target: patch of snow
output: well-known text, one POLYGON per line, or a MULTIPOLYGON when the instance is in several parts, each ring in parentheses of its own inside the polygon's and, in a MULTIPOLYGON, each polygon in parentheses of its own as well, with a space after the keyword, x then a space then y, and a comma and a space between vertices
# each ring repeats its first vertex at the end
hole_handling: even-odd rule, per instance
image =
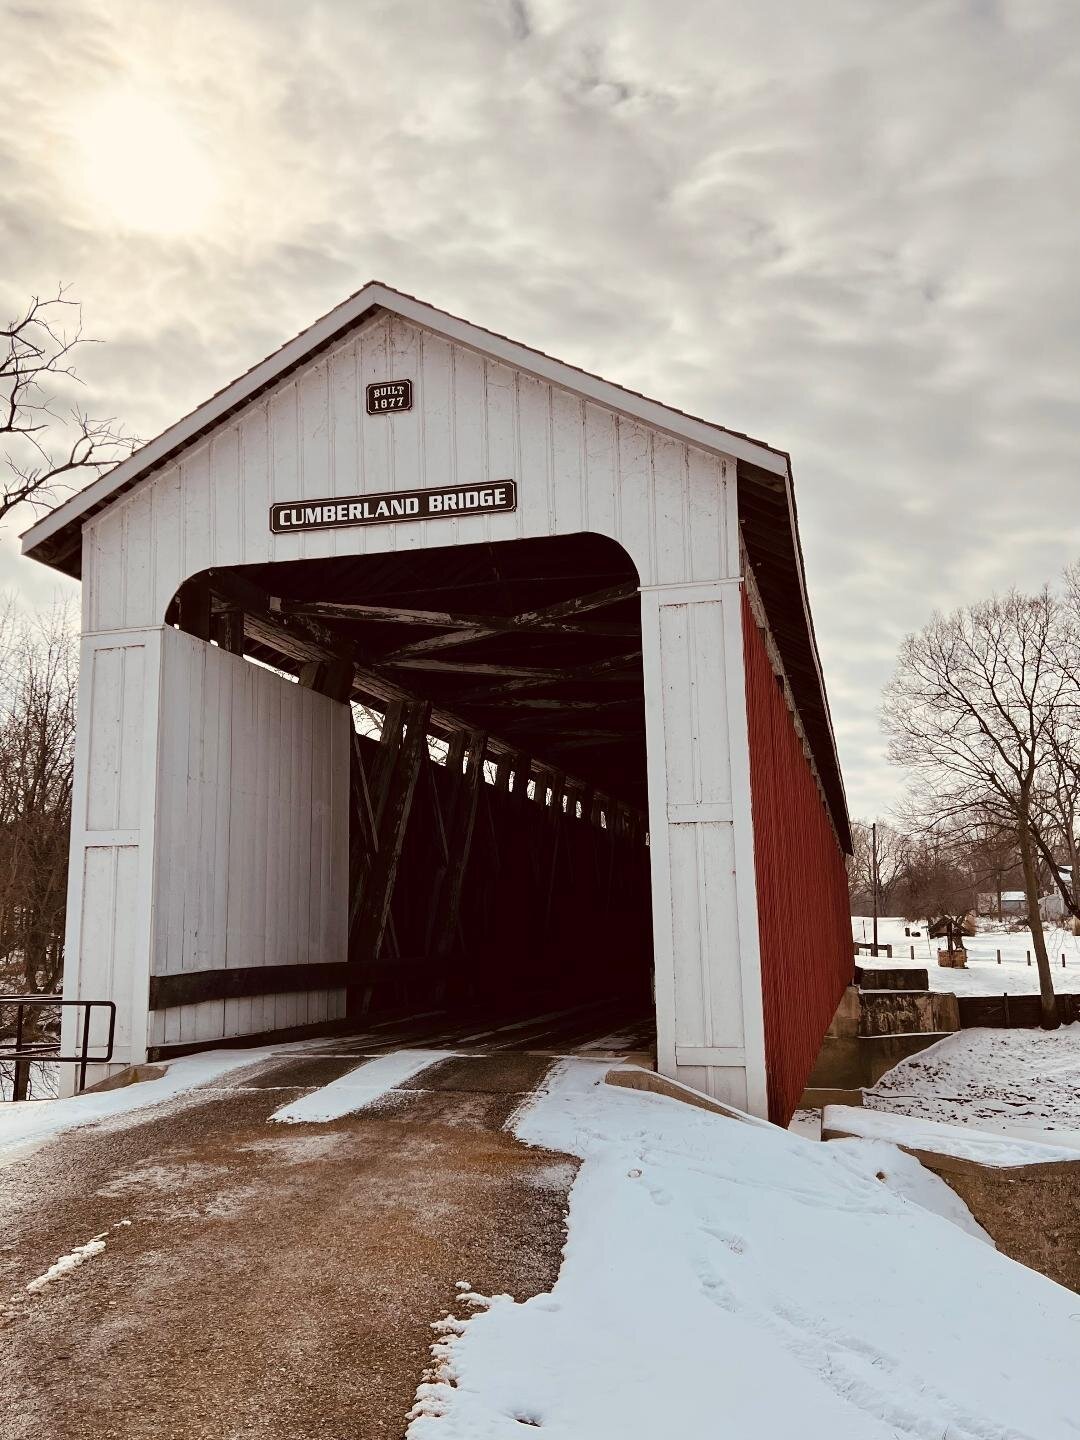
MULTIPOLYGON (((546 1091, 516 1119, 520 1139, 583 1159, 571 1196, 564 1262, 554 1290, 521 1303, 501 1296, 463 1323, 448 1316, 411 1418, 409 1440, 511 1440, 532 1426, 567 1440, 653 1440, 659 1436, 799 1436, 803 1440, 941 1440, 1063 1440, 1076 1437, 1075 1376, 1080 1316, 1074 1295, 1015 1263, 876 1178, 881 1153, 805 1140, 776 1127, 744 1124, 657 1095, 604 1084, 605 1065, 578 1058, 556 1066, 546 1091)), ((890 1153, 885 1169, 897 1187, 910 1185, 910 1168, 890 1153)))
POLYGON ((89 1259, 105 1250, 107 1232, 103 1232, 61 1257, 43 1274, 28 1283, 24 1289, 29 1293, 39 1293, 50 1284, 83 1264, 89 1259))
POLYGON ((182 1057, 170 1062, 165 1076, 112 1090, 91 1092, 63 1099, 0 1104, 0 1165, 61 1131, 102 1122, 124 1122, 146 1109, 174 1099, 198 1087, 212 1083, 231 1071, 253 1065, 268 1058, 273 1052, 269 1050, 236 1049, 211 1051, 182 1057))
POLYGON ((895 1066, 864 1092, 863 1103, 868 1110, 889 1112, 975 1128, 1080 1150, 1080 1025, 1075 1024, 1052 1031, 1037 1030, 969 1029, 949 1036, 895 1066))
MULTIPOLYGON (((1027 928, 1017 932, 986 928, 965 940, 968 958, 966 969, 950 969, 937 965, 937 951, 942 942, 927 938, 925 925, 916 926, 920 937, 904 937, 904 928, 911 925, 899 917, 879 918, 879 944, 893 943, 893 958, 860 954, 855 962, 867 968, 927 968, 930 990, 965 995, 994 996, 1039 993, 1031 932, 1027 928), (997 951, 1001 951, 1001 965, 997 963, 997 951)), ((1060 927, 1045 925, 1044 932, 1056 992, 1063 993, 1080 992, 1080 938, 1060 927)), ((872 937, 872 921, 866 917, 852 917, 853 938, 868 943, 872 937)))
POLYGON ((355 1069, 324 1086, 308 1093, 274 1112, 269 1120, 289 1123, 326 1122, 360 1110, 380 1100, 389 1092, 437 1062, 454 1057, 454 1051, 416 1049, 395 1051, 364 1062, 355 1069))
POLYGON ((828 1105, 824 1109, 823 1127, 870 1140, 877 1140, 1002 1168, 1060 1161, 1080 1162, 1080 1152, 1064 1146, 982 1132, 976 1128, 918 1119, 910 1116, 839 1105, 828 1105))
POLYGON ((974 1218, 969 1208, 947 1183, 896 1144, 877 1139, 851 1138, 830 1142, 857 1173, 883 1184, 894 1193, 945 1219, 973 1237, 996 1248, 994 1240, 974 1218))

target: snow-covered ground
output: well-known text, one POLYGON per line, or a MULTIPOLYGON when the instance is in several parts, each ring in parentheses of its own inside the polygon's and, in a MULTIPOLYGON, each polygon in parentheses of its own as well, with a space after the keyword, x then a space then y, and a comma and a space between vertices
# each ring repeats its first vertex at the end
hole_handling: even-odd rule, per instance
MULTIPOLYGON (((861 955, 858 962, 865 966, 911 966, 928 969, 930 990, 966 995, 1038 994, 1038 979, 1030 930, 1010 933, 1003 928, 987 928, 967 939, 968 965, 960 971, 937 965, 938 942, 927 938, 925 925, 912 926, 900 917, 879 918, 879 944, 893 943, 893 959, 882 957, 877 962, 868 954, 861 955), (905 926, 919 930, 919 938, 904 936, 905 926), (997 963, 997 951, 1001 951, 1001 965, 997 963)), ((1080 938, 1057 926, 1047 926, 1044 931, 1056 989, 1062 993, 1080 992, 1080 938)), ((856 916, 852 918, 853 939, 868 943, 872 940, 872 919, 856 916)), ((989 927, 997 923, 983 921, 979 924, 989 927)))
POLYGON ((961 1030, 896 1066, 863 1094, 866 1108, 958 1124, 1026 1138, 1048 1140, 1080 1149, 1080 1025, 1070 1025, 1053 1031, 984 1029, 961 1030))
POLYGON ((932 1177, 883 1140, 816 1144, 762 1123, 743 1124, 658 1096, 603 1084, 604 1065, 575 1059, 560 1066, 544 1094, 519 1115, 515 1131, 525 1141, 578 1155, 584 1162, 572 1190, 564 1264, 554 1290, 523 1303, 462 1293, 461 1312, 440 1325, 431 1379, 419 1390, 409 1440, 509 1440, 537 1427, 554 1440, 653 1440, 659 1436, 798 1436, 805 1440, 1055 1440, 1077 1436, 1075 1376, 1080 1324, 1076 1296, 993 1251, 952 1193, 925 1182, 932 1177))

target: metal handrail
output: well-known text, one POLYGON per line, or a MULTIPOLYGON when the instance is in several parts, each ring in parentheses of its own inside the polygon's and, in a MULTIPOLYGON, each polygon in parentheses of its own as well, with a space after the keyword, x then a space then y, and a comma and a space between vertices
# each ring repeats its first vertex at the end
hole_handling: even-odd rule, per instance
POLYGON ((15 1070, 12 1100, 26 1100, 30 1063, 47 1059, 56 1064, 74 1064, 79 1067, 78 1091, 85 1087, 88 1063, 106 1063, 112 1059, 116 1024, 116 1003, 111 1001, 91 1000, 66 1000, 56 996, 38 995, 0 994, 0 1012, 4 1007, 15 1006, 16 1012, 14 1048, 7 1048, 0 1042, 0 1061, 15 1061, 15 1070), (84 1008, 77 1054, 61 1054, 61 1041, 24 1041, 25 1010, 36 1008, 84 1008), (90 1054, 91 1013, 95 1008, 108 1010, 108 1032, 103 1054, 90 1054))

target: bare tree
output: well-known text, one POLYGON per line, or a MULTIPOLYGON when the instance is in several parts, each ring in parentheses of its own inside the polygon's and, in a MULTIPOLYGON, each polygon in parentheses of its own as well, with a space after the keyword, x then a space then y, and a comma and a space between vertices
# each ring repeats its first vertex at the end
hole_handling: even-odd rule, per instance
POLYGON ((129 455, 136 442, 113 419, 94 420, 75 404, 65 406, 62 397, 80 384, 73 359, 80 348, 92 343, 83 333, 80 307, 61 287, 52 298, 32 297, 24 309, 0 330, 0 457, 4 462, 0 481, 0 520, 19 504, 42 505, 129 455))
POLYGON ((32 993, 54 994, 62 979, 63 945, 74 742, 77 671, 76 635, 69 614, 59 607, 38 620, 20 618, 10 605, 0 616, 0 932, 0 988, 32 993))
POLYGON ((1076 715, 1078 698, 1074 638, 1063 605, 1046 589, 1031 597, 1014 592, 944 616, 937 614, 920 633, 908 636, 901 647, 896 675, 886 691, 885 725, 890 737, 890 758, 914 771, 939 829, 953 833, 979 814, 1016 837, 1039 975, 1042 1024, 1049 1028, 1059 1023, 1051 973, 1039 911, 1038 861, 1053 855, 1038 797, 1040 780, 1053 752, 1053 734, 1076 715))
POLYGON ((965 928, 973 899, 973 877, 960 858, 964 847, 947 835, 931 834, 910 844, 907 854, 907 896, 908 918, 926 921, 928 934, 942 935, 950 952, 963 951, 965 928))
POLYGON ((855 821, 852 826, 853 851, 849 867, 849 873, 853 896, 865 896, 872 902, 876 883, 879 914, 888 914, 892 903, 905 878, 910 839, 907 833, 888 821, 875 822, 855 821), (877 826, 876 875, 874 849, 871 842, 872 822, 877 826))

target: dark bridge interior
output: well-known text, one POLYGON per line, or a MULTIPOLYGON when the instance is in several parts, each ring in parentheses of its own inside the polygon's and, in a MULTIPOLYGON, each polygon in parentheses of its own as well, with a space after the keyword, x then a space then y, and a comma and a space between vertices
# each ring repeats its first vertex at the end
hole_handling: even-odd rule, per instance
POLYGON ((647 836, 647 786, 638 579, 632 563, 615 541, 584 535, 245 566, 204 572, 185 583, 165 618, 191 633, 299 677, 299 682, 356 707, 351 779, 349 1012, 352 1019, 431 1006, 499 1020, 580 1005, 598 1006, 608 1029, 651 1013, 651 930, 647 836))

